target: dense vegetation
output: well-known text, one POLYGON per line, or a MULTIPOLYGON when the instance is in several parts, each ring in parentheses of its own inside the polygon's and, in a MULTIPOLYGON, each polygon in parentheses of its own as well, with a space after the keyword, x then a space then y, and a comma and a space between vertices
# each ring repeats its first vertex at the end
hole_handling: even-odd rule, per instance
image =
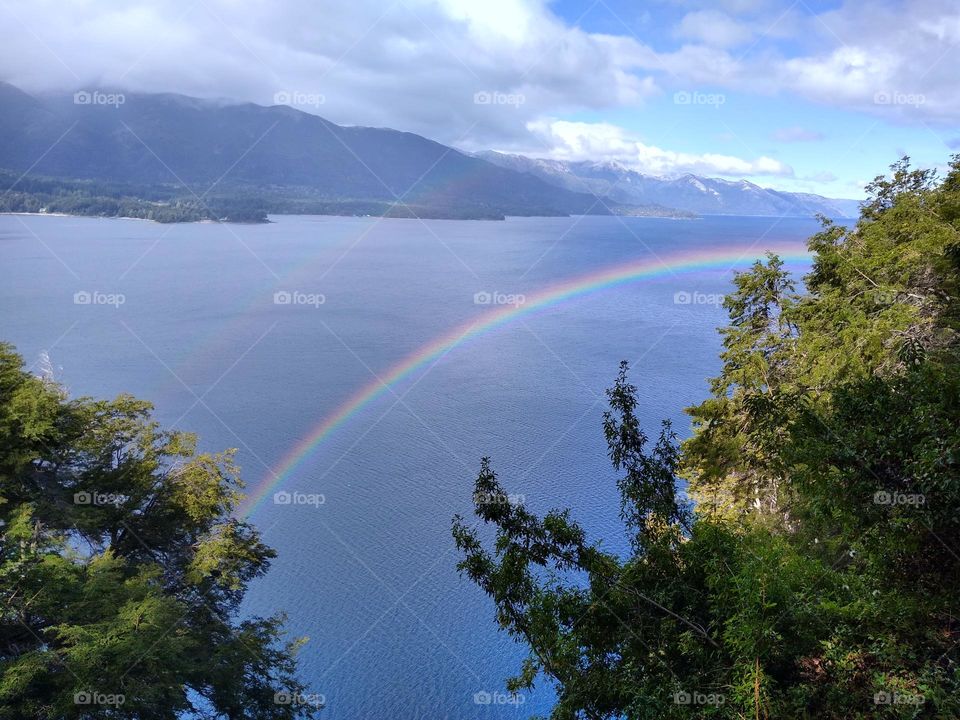
POLYGON ((722 368, 708 399, 690 410, 694 435, 680 444, 668 425, 651 443, 638 422, 638 396, 625 364, 611 390, 603 428, 620 485, 623 518, 633 551, 622 558, 589 541, 568 510, 540 517, 506 500, 506 491, 486 459, 476 482, 476 514, 496 532, 491 546, 459 516, 453 523, 463 572, 493 598, 499 624, 528 645, 531 654, 509 686, 520 692, 544 676, 558 688, 553 718, 803 718, 960 717, 960 472, 960 236, 960 155, 941 182, 931 172, 911 169, 906 158, 869 186, 871 196, 854 228, 824 222, 822 230, 808 241, 815 258, 801 294, 774 255, 739 276, 725 303, 731 320, 723 332, 722 368))
MULTIPOLYGON (((506 217, 503 208, 481 203, 464 204, 459 202, 433 201, 428 204, 414 202, 359 199, 330 198, 305 187, 267 187, 225 185, 208 196, 200 186, 190 191, 175 185, 138 186, 123 183, 28 176, 20 178, 11 172, 0 171, 0 187, 10 188, 0 195, 0 212, 61 214, 100 217, 120 217, 152 220, 163 223, 208 221, 250 223, 267 222, 267 214, 364 216, 405 218, 502 220, 506 217)), ((621 205, 609 203, 603 207, 618 215, 693 218, 694 214, 656 206, 621 205)), ((557 210, 548 207, 532 206, 524 209, 524 214, 558 215, 557 210)))
POLYGON ((107 718, 160 719, 184 716, 251 720, 312 716, 318 705, 293 676, 296 644, 282 641, 282 617, 235 619, 248 583, 266 571, 274 552, 262 543, 256 529, 232 515, 242 488, 231 454, 197 454, 192 435, 161 429, 151 418, 151 405, 125 395, 110 401, 68 398, 54 382, 29 374, 9 345, 0 348, 0 719, 107 718))
MULTIPOLYGON (((192 192, 173 185, 140 186, 120 183, 30 176, 19 178, 13 173, 0 170, 0 187, 10 188, 0 195, 0 212, 61 214, 100 217, 118 217, 144 219, 164 223, 210 221, 252 223, 267 222, 267 214, 331 215, 450 219, 504 219, 503 211, 492 207, 459 207, 442 205, 423 205, 371 200, 324 199, 308 188, 264 188, 227 186, 207 197, 201 187, 192 192)), ((543 214, 556 214, 545 208, 543 214)))
POLYGON ((263 200, 242 196, 231 197, 194 195, 172 186, 132 186, 116 183, 32 177, 18 177, 12 173, 0 171, 0 186, 9 189, 0 196, 0 212, 65 214, 100 217, 119 217, 145 219, 163 223, 209 221, 238 222, 267 222, 263 200))
MULTIPOLYGON (((29 176, 19 177, 13 173, 0 170, 0 186, 9 190, 0 194, 0 212, 33 213, 55 213, 83 216, 139 218, 163 223, 209 221, 254 223, 267 222, 267 214, 339 215, 408 218, 504 220, 505 215, 502 209, 492 205, 437 201, 426 204, 414 202, 333 198, 320 195, 314 190, 304 187, 263 187, 227 184, 208 195, 201 186, 189 191, 177 185, 133 185, 126 183, 29 176)), ((681 217, 689 218, 695 215, 656 206, 611 205, 609 210, 619 215, 681 217)), ((557 211, 551 208, 532 206, 525 213, 556 215, 557 211)))

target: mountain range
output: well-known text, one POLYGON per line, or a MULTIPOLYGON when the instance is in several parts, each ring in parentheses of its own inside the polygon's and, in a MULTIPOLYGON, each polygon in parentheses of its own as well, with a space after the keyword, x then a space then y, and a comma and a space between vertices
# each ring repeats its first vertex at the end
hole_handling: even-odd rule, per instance
POLYGON ((505 169, 414 134, 388 129, 340 126, 290 107, 218 102, 171 94, 89 93, 63 97, 33 97, 8 84, 0 87, 0 168, 50 177, 79 179, 144 186, 177 184, 204 198, 212 193, 256 192, 311 200, 331 206, 385 208, 404 202, 422 216, 493 217, 524 215, 610 214, 588 194, 560 190, 535 177, 505 169))
POLYGON ((767 190, 743 181, 739 183, 690 176, 669 180, 645 176, 612 163, 567 163, 489 152, 470 154, 414 134, 386 128, 343 126, 287 106, 204 100, 181 95, 80 91, 72 95, 32 96, 11 85, 0 82, 0 172, 108 184, 117 193, 167 201, 180 197, 199 202, 241 197, 262 205, 265 212, 414 215, 419 217, 500 218, 509 215, 627 214, 684 217, 706 213, 766 215, 851 215, 853 202, 767 190))
POLYGON ((484 151, 475 155, 501 167, 532 175, 560 188, 592 194, 611 204, 662 205, 698 214, 762 216, 807 216, 819 214, 837 218, 858 216, 859 201, 827 198, 816 194, 785 192, 761 187, 746 180, 733 181, 687 174, 674 178, 665 178, 647 175, 631 170, 616 162, 571 162, 484 151))

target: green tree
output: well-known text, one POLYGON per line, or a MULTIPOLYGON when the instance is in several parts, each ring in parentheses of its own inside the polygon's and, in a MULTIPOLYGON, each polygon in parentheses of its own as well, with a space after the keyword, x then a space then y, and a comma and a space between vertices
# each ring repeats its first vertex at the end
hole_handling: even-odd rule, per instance
POLYGON ((237 610, 249 581, 265 573, 274 554, 251 525, 233 516, 242 488, 232 453, 199 454, 192 434, 163 430, 151 417, 151 405, 125 395, 110 401, 68 398, 55 383, 28 374, 10 345, 0 345, 0 599, 0 718, 176 718, 188 713, 195 717, 243 719, 309 717, 317 709, 295 675, 294 653, 299 642, 284 642, 281 616, 237 620, 237 610))
POLYGON ((490 546, 458 516, 452 530, 461 555, 460 570, 492 597, 499 625, 525 642, 531 654, 509 686, 519 692, 546 676, 558 689, 552 718, 860 718, 960 716, 960 346, 960 155, 941 182, 928 171, 911 170, 907 158, 892 166, 892 178, 876 178, 857 226, 847 229, 822 218, 823 229, 808 241, 815 260, 799 294, 778 258, 771 256, 739 275, 725 304, 731 321, 722 333, 721 369, 706 400, 689 410, 694 434, 679 445, 667 425, 652 446, 637 421, 637 392, 622 365, 603 423, 611 460, 621 477, 622 516, 633 547, 625 558, 601 550, 564 510, 541 517, 496 499, 507 496, 488 460, 482 463, 475 513, 496 532, 490 546), (686 482, 692 506, 676 489, 686 482))

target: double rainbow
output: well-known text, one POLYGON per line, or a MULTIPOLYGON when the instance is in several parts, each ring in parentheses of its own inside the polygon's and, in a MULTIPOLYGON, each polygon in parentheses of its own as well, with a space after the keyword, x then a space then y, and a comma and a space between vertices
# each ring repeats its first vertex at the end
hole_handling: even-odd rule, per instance
POLYGON ((662 258, 649 258, 598 271, 561 282, 526 298, 522 305, 497 307, 431 341, 404 358, 384 373, 356 392, 320 421, 284 455, 274 468, 250 491, 240 510, 241 515, 249 516, 333 433, 361 411, 425 366, 457 348, 515 320, 584 296, 640 281, 684 273, 713 270, 728 272, 748 266, 768 251, 775 253, 788 264, 807 264, 811 257, 802 245, 792 244, 765 247, 761 250, 752 247, 744 248, 698 249, 674 253, 662 258))

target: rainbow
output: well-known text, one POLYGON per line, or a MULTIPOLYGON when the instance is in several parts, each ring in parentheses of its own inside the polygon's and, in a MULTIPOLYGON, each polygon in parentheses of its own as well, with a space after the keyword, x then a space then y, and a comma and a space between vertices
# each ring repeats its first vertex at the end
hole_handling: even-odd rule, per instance
POLYGON ((780 245, 761 249, 749 248, 698 249, 674 253, 662 258, 649 258, 605 269, 563 281, 526 298, 522 304, 499 306, 429 342, 405 357, 383 374, 356 392, 325 417, 302 439, 291 448, 261 482, 252 489, 240 509, 241 516, 247 517, 307 459, 323 442, 362 410, 429 363, 438 361, 455 348, 520 318, 584 296, 640 281, 682 273, 712 270, 728 272, 752 263, 766 252, 774 252, 789 264, 807 264, 811 256, 802 245, 780 245))

